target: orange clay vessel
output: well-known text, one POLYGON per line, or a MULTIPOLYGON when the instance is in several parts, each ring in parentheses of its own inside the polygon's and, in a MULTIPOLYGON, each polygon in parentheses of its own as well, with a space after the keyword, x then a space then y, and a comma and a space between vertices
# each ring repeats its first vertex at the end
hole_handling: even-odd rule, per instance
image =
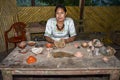
POLYGON ((34 63, 38 60, 33 56, 29 56, 27 59, 27 63, 29 64, 34 63))
POLYGON ((50 43, 46 43, 45 46, 48 48, 52 48, 53 46, 54 45, 50 43))

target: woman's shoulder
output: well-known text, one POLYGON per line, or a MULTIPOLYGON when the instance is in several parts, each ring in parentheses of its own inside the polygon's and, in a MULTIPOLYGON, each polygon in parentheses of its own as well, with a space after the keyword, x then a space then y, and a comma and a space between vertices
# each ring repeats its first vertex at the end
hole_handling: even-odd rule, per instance
POLYGON ((68 22, 73 22, 73 19, 69 17, 66 17, 65 21, 68 22))
POLYGON ((48 21, 56 21, 56 18, 49 18, 48 21))
POLYGON ((69 17, 65 17, 67 18, 64 20, 69 21, 73 21, 73 19, 69 17))

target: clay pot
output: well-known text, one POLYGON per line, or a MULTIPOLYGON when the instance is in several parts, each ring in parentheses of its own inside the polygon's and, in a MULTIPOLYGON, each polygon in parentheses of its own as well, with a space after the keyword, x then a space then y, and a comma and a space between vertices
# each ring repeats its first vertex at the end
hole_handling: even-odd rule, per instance
POLYGON ((89 46, 93 46, 93 42, 91 41, 89 41, 88 44, 89 46))
POLYGON ((100 53, 105 56, 113 56, 116 52, 117 51, 113 48, 109 46, 108 47, 102 46, 99 50, 100 53))
POLYGON ((93 43, 94 47, 98 47, 99 48, 103 46, 103 43, 98 39, 93 39, 93 43))
POLYGON ((107 53, 110 55, 108 56, 113 56, 116 52, 116 50, 110 46, 107 47, 107 53))

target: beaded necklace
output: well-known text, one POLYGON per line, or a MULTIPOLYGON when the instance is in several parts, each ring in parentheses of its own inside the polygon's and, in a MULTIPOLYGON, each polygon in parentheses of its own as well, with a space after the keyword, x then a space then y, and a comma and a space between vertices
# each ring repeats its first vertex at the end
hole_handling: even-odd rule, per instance
POLYGON ((64 28, 64 23, 62 27, 63 28, 58 28, 60 27, 56 24, 57 28, 57 30, 62 31, 64 28))

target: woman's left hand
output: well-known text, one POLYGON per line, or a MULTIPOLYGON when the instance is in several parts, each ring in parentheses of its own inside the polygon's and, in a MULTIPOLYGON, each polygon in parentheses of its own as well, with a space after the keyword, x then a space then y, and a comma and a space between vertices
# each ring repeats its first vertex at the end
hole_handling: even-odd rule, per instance
POLYGON ((64 48, 65 46, 65 40, 63 39, 58 40, 60 41, 55 41, 54 43, 57 48, 64 48))

